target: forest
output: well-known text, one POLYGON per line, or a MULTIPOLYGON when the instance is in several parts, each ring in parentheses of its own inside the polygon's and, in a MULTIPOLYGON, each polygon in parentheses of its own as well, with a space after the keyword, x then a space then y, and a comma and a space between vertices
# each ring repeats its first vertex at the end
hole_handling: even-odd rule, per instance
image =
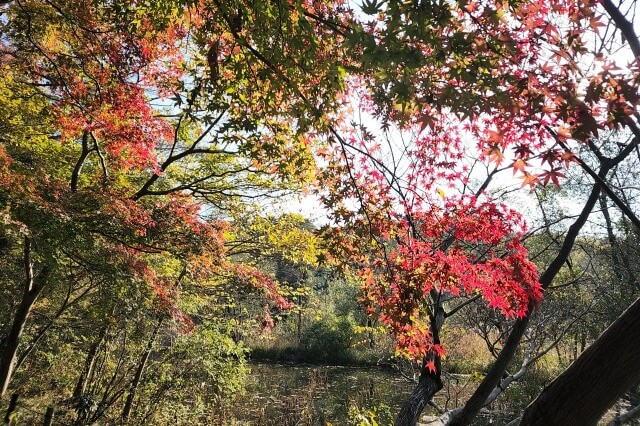
POLYGON ((0 414, 5 425, 395 425, 617 425, 640 424, 640 220, 637 214, 640 189, 640 42, 636 0, 0 0, 0 414))

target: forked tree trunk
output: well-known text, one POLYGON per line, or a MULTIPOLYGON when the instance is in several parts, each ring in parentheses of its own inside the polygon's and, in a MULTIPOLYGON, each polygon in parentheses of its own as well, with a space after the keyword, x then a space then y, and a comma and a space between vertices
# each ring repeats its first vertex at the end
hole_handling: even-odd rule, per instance
POLYGON ((595 425, 603 415, 623 394, 640 381, 640 299, 638 299, 590 346, 559 376, 549 385, 544 390, 533 403, 528 406, 524 413, 521 425, 531 426, 535 425, 546 426, 550 425, 581 426, 595 425))
POLYGON ((425 407, 437 392, 442 389, 443 384, 439 375, 426 371, 426 367, 423 367, 418 383, 409 397, 405 401, 396 419, 394 426, 416 426, 421 414, 425 407))
POLYGON ((34 303, 46 284, 49 272, 46 265, 42 270, 38 276, 34 278, 31 257, 31 242, 29 238, 25 238, 24 247, 24 263, 26 275, 25 285, 23 295, 18 307, 11 327, 2 347, 2 354, 0 358, 0 397, 4 396, 7 390, 13 375, 15 363, 17 359, 18 349, 25 325, 30 314, 34 303))
MULTIPOLYGON (((435 367, 435 371, 430 371, 427 366, 427 359, 424 359, 418 382, 412 393, 405 401, 395 421, 394 426, 415 426, 417 423, 423 410, 437 392, 443 388, 443 384, 441 378, 442 365, 440 356, 436 354, 430 356, 429 360, 433 361, 435 367)), ((445 319, 445 312, 443 307, 441 294, 434 288, 430 291, 430 296, 436 305, 434 309, 435 314, 430 316, 430 326, 432 339, 434 344, 441 344, 439 334, 445 319)))

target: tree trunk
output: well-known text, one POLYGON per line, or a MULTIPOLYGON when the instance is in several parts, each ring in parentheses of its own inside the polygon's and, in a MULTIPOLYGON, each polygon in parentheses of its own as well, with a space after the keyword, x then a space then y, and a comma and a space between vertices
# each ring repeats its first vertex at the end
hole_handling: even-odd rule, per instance
POLYGON ((121 416, 123 424, 127 423, 131 413, 134 399, 145 368, 149 357, 153 349, 154 343, 160 328, 163 321, 162 317, 158 322, 148 343, 141 357, 133 379, 131 383, 130 389, 126 399, 125 405, 121 416))
POLYGON ((73 399, 76 400, 80 398, 86 391, 88 380, 93 373, 98 352, 106 334, 108 327, 108 321, 101 329, 97 339, 94 342, 90 348, 85 361, 85 365, 81 373, 73 393, 73 399))
POLYGON ((73 169, 71 178, 70 185, 72 192, 77 192, 78 188, 79 177, 83 166, 86 159, 91 152, 88 147, 89 131, 84 130, 82 137, 82 149, 81 154, 73 169))
POLYGON ((17 403, 19 396, 19 394, 15 393, 11 396, 10 402, 3 420, 4 425, 9 425, 13 424, 13 420, 15 416, 15 411, 17 407, 17 403))
POLYGON ((25 238, 24 249, 24 263, 26 274, 26 279, 25 286, 22 298, 19 304, 9 333, 4 342, 2 353, 0 360, 0 397, 4 396, 7 390, 13 375, 15 363, 17 358, 18 349, 25 325, 34 303, 46 284, 49 269, 45 266, 37 277, 34 278, 31 257, 31 242, 29 238, 25 238))
POLYGON ((366 325, 368 332, 368 340, 369 348, 373 350, 375 347, 375 336, 373 330, 373 322, 371 318, 367 316, 366 325))
MULTIPOLYGON (((527 316, 516 321, 503 348, 488 373, 460 412, 451 420, 450 425, 462 426, 470 424, 483 406, 485 402, 504 374, 515 354, 519 343, 526 330, 530 316, 534 306, 530 303, 527 316)), ((558 254, 540 277, 540 283, 544 290, 551 284, 570 254, 576 239, 592 211, 600 195, 601 187, 600 183, 595 183, 590 193, 589 197, 576 221, 570 226, 558 254)), ((612 165, 602 165, 598 176, 604 178, 612 165)))
MULTIPOLYGON (((484 405, 485 402, 493 390, 498 384, 512 360, 518 348, 520 341, 526 330, 530 316, 527 316, 517 320, 514 325, 504 346, 500 352, 496 360, 485 377, 477 388, 472 396, 467 402, 460 413, 448 424, 457 426, 470 424, 470 423, 484 405)), ((532 309, 531 303, 528 309, 532 309)))
POLYGON ((51 426, 53 422, 55 411, 55 410, 53 406, 49 406, 46 410, 44 418, 43 426, 51 426))
MULTIPOLYGON (((19 369, 38 344, 55 322, 65 311, 69 305, 69 301, 73 288, 73 284, 70 282, 68 289, 67 294, 65 299, 60 307, 46 325, 39 330, 28 344, 25 350, 21 354, 16 363, 14 370, 19 369)), ((76 302, 82 295, 75 299, 76 302)), ((83 294, 87 294, 88 290, 86 290, 83 294)))
POLYGON ((416 426, 421 414, 425 407, 433 397, 443 386, 440 376, 428 371, 424 366, 421 373, 418 383, 412 393, 404 403, 395 421, 394 426, 416 426))
POLYGON ((301 297, 302 296, 298 295, 298 302, 297 323, 297 338, 298 346, 301 342, 302 338, 302 329, 301 325, 302 319, 302 314, 301 297))
POLYGON ((596 341, 581 354, 579 358, 549 385, 543 391, 534 402, 529 405, 524 413, 521 425, 546 425, 584 426, 595 425, 602 416, 615 401, 640 380, 640 298, 623 313, 596 341))
MULTIPOLYGON (((441 379, 441 357, 436 354, 431 354, 429 359, 433 360, 435 367, 435 372, 430 371, 427 367, 427 359, 424 358, 418 382, 412 393, 404 403, 395 421, 394 426, 415 426, 425 406, 430 402, 433 397, 443 386, 441 379)), ((430 316, 430 325, 433 342, 435 344, 440 344, 439 333, 445 320, 445 312, 442 303, 442 294, 434 288, 429 292, 435 306, 434 310, 435 314, 430 316)))
POLYGON ((0 362, 0 396, 4 396, 7 390, 12 377, 17 356, 18 348, 23 332, 27 320, 38 294, 35 292, 25 292, 19 305, 8 336, 4 343, 2 355, 0 362))

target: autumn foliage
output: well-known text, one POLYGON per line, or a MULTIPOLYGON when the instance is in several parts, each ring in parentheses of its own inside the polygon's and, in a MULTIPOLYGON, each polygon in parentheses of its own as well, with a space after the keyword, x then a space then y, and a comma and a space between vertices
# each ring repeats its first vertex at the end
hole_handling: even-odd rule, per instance
MULTIPOLYGON (((589 169, 578 153, 587 149, 608 172, 614 158, 629 154, 640 135, 637 120, 640 45, 632 40, 633 58, 608 56, 590 46, 606 37, 606 14, 614 8, 608 0, 463 1, 364 1, 358 11, 350 1, 284 1, 152 0, 143 2, 82 0, 70 1, 0 1, 0 238, 14 241, 10 259, 27 271, 27 296, 36 277, 64 283, 64 270, 82 270, 84 279, 117 289, 124 282, 146 294, 153 311, 162 317, 152 334, 155 339, 166 317, 179 324, 183 332, 194 331, 196 324, 180 300, 194 288, 225 296, 259 292, 265 329, 275 325, 271 313, 291 307, 271 273, 262 271, 255 260, 273 250, 294 250, 300 241, 256 243, 255 223, 262 223, 264 233, 279 232, 254 205, 295 191, 315 192, 332 220, 325 233, 329 262, 353 273, 362 285, 361 300, 370 315, 385 324, 397 340, 397 352, 418 361, 438 381, 447 344, 439 339, 443 321, 466 303, 480 298, 505 318, 525 319, 540 302, 544 288, 523 244, 527 227, 524 218, 493 191, 500 172, 527 189, 561 184, 573 163, 589 169), (600 149, 602 133, 631 131, 637 139, 611 153, 600 149)), ((22 325, 16 319, 14 352, 37 294, 27 303, 22 325)), ((614 14, 616 24, 627 22, 614 14)))

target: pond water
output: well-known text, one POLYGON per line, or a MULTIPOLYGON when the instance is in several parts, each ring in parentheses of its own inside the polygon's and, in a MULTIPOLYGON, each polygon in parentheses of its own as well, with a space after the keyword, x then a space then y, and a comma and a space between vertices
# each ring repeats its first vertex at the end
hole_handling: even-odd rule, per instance
MULTIPOLYGON (((292 365, 266 363, 251 363, 252 372, 247 382, 247 394, 233 409, 234 424, 253 425, 349 425, 349 408, 359 407, 361 411, 377 406, 386 405, 389 413, 396 414, 413 387, 412 383, 403 378, 395 370, 372 367, 350 367, 328 366, 292 365)), ((469 386, 470 378, 462 378, 449 377, 444 389, 434 399, 440 406, 451 408, 461 404, 468 396, 475 386, 469 386)), ((504 424, 494 418, 478 418, 477 424, 504 424)), ((422 414, 429 415, 437 414, 430 406, 422 414)))
POLYGON ((234 417, 243 423, 254 425, 320 425, 324 426, 328 423, 335 425, 347 424, 349 407, 372 407, 384 404, 390 407, 391 412, 397 412, 405 397, 411 392, 412 384, 388 369, 367 367, 365 368, 355 367, 295 365, 257 363, 251 363, 252 372, 248 380, 246 398, 242 398, 242 406, 235 405, 234 417))

